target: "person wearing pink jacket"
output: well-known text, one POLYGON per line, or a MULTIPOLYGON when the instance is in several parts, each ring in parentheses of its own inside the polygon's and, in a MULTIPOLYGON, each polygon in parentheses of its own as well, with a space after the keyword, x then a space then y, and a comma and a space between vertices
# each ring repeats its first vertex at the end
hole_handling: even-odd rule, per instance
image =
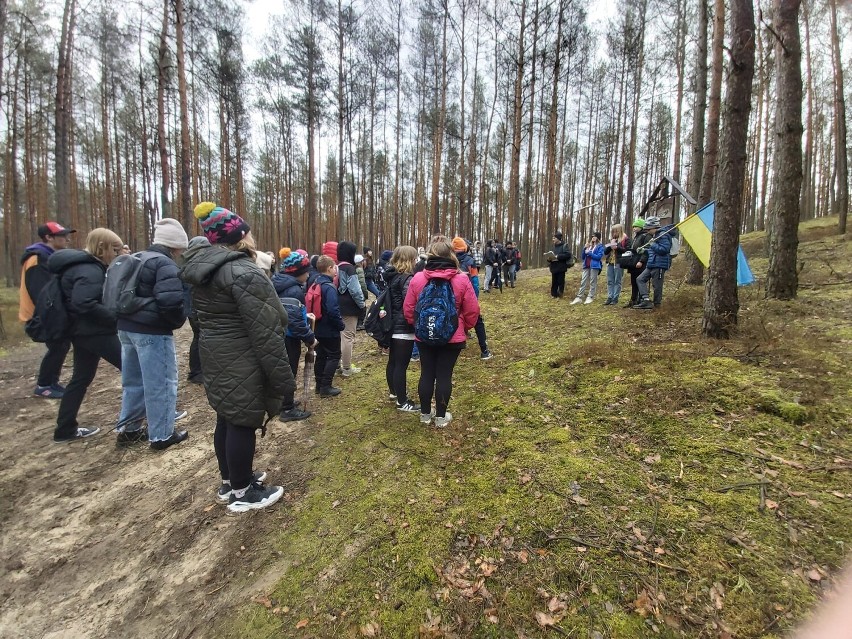
POLYGON ((450 281, 455 299, 458 324, 448 343, 437 345, 425 343, 415 336, 420 353, 421 375, 418 388, 421 409, 420 422, 429 425, 434 414, 435 426, 443 428, 453 419, 447 408, 451 395, 453 370, 461 351, 466 346, 466 333, 475 326, 480 313, 480 307, 469 277, 460 271, 459 264, 452 247, 445 237, 436 238, 427 250, 427 261, 424 269, 415 274, 409 285, 403 307, 404 316, 410 324, 416 324, 415 309, 420 294, 432 278, 439 278, 450 281), (435 399, 435 412, 431 412, 433 394, 435 399))

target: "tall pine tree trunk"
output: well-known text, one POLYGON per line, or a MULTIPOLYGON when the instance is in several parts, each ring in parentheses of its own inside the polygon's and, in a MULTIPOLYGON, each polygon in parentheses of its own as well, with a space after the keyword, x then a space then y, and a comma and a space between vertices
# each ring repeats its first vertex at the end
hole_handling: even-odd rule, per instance
POLYGON ((521 0, 520 31, 515 66, 514 95, 512 105, 512 138, 510 162, 510 173, 508 211, 508 221, 504 230, 508 231, 518 215, 520 200, 520 160, 522 129, 523 83, 525 64, 525 38, 526 0, 521 0))
POLYGON ((801 47, 798 20, 800 0, 775 0, 773 4, 773 19, 775 35, 776 83, 776 102, 773 195, 768 227, 769 263, 766 288, 767 297, 779 299, 793 299, 797 291, 797 258, 800 193, 802 182, 802 100, 801 47))
POLYGON ((57 78, 55 108, 55 146, 56 214, 58 219, 67 223, 72 213, 71 197, 70 130, 72 125, 71 58, 75 18, 76 0, 65 0, 57 62, 57 78))
POLYGON ((720 156, 712 250, 705 294, 702 330, 705 337, 728 338, 736 325, 739 306, 738 302, 736 273, 743 194, 743 182, 746 166, 746 150, 755 56, 754 26, 754 12, 752 0, 731 0, 731 30, 732 34, 731 63, 724 108, 724 124, 720 144, 720 156))
POLYGON ((161 217, 170 217, 170 201, 169 196, 171 171, 170 171, 165 118, 165 94, 167 79, 167 46, 169 7, 170 0, 164 0, 162 21, 158 49, 158 72, 157 95, 158 121, 157 126, 158 136, 158 147, 160 158, 161 176, 160 209, 161 217))
POLYGON ((184 0, 174 0, 176 17, 176 50, 178 78, 181 139, 180 160, 181 170, 180 183, 181 203, 183 223, 186 229, 191 230, 195 225, 193 213, 192 198, 191 151, 185 57, 184 30, 186 15, 184 4, 184 0))
POLYGON ((834 97, 835 111, 834 115, 835 135, 835 168, 837 188, 834 211, 839 214, 839 234, 845 234, 849 199, 848 186, 849 178, 844 86, 842 63, 837 18, 837 5, 836 0, 829 0, 832 47, 832 54, 834 77, 834 97))

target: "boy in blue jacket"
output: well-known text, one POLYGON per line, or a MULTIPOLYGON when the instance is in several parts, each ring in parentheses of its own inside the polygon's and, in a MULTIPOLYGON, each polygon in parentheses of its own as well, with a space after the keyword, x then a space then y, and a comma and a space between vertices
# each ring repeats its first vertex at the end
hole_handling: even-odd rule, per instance
POLYGON ((321 316, 316 323, 314 333, 317 342, 315 368, 316 392, 322 397, 333 397, 341 393, 341 389, 333 386, 332 382, 341 358, 341 333, 345 327, 339 308, 337 288, 332 281, 337 268, 332 258, 324 255, 317 259, 317 270, 319 274, 314 283, 321 287, 321 316))
POLYGON ((572 305, 583 302, 583 298, 588 286, 588 295, 585 300, 585 304, 591 304, 597 292, 598 280, 599 275, 602 269, 602 260, 605 248, 601 243, 602 234, 598 231, 594 231, 590 237, 581 252, 582 273, 580 287, 576 297, 571 303, 572 305))
POLYGON ((639 275, 637 282, 640 298, 639 302, 633 306, 634 309, 649 310, 660 306, 662 302, 664 274, 671 267, 671 258, 670 254, 672 245, 671 235, 672 225, 661 228, 659 217, 646 217, 645 224, 645 230, 653 237, 651 241, 646 247, 639 249, 646 262, 645 270, 639 275), (654 292, 653 304, 649 296, 649 284, 653 280, 654 292))

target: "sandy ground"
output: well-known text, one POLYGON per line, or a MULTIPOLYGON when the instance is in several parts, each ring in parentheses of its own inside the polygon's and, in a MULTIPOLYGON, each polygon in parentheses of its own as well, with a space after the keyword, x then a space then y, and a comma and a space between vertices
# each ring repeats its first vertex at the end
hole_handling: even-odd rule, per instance
MULTIPOLYGON (((78 417, 82 426, 99 426, 103 431, 91 439, 70 444, 53 444, 52 435, 59 402, 33 397, 34 377, 44 349, 40 345, 22 344, 0 359, 0 458, 5 466, 0 476, 0 638, 131 637, 204 637, 214 634, 214 627, 235 607, 274 583, 284 561, 272 546, 273 532, 288 525, 292 505, 303 494, 308 470, 303 461, 310 446, 311 421, 286 425, 274 421, 266 437, 259 441, 255 467, 269 471, 269 481, 286 487, 284 501, 267 511, 232 516, 213 499, 219 480, 212 444, 214 417, 202 388, 182 381, 177 402, 190 416, 177 424, 191 433, 187 442, 163 452, 152 451, 145 445, 117 449, 112 431, 121 404, 120 374, 103 361, 78 417)), ((190 332, 186 327, 177 335, 181 380, 185 379, 190 332)), ((62 379, 68 382, 72 358, 69 353, 62 379)))

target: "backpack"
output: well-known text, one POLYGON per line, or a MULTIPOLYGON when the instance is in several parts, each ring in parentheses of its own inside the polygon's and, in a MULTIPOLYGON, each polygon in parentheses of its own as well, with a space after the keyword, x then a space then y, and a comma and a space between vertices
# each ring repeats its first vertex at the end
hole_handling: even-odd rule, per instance
POLYGON ((61 274, 53 274, 48 282, 40 292, 36 301, 33 317, 25 323, 25 332, 33 341, 41 343, 60 340, 68 337, 71 321, 66 308, 61 288, 61 274))
POLYGON ((307 312, 314 315, 317 322, 322 318, 322 297, 321 284, 315 281, 307 290, 305 298, 305 305, 307 312))
POLYGON ((366 314, 364 325, 365 333, 377 341, 379 345, 385 347, 389 346, 392 338, 394 321, 393 316, 391 294, 390 287, 387 287, 371 305, 366 314))
POLYGON ((570 269, 571 268, 576 265, 576 259, 573 252, 571 252, 569 256, 569 258, 566 263, 566 267, 570 269))
POLYGON ((418 296, 414 311, 414 325, 416 338, 427 345, 443 345, 448 343, 458 328, 458 313, 456 307, 456 301, 451 282, 441 278, 431 278, 418 296))
POLYGON ((617 265, 623 269, 630 269, 635 268, 639 260, 639 255, 631 249, 627 249, 617 258, 617 265))
POLYGON ((147 261, 160 254, 154 252, 145 251, 116 257, 107 269, 103 289, 103 303, 109 310, 117 315, 129 315, 138 311, 153 301, 154 297, 140 298, 136 292, 142 268, 147 261))

